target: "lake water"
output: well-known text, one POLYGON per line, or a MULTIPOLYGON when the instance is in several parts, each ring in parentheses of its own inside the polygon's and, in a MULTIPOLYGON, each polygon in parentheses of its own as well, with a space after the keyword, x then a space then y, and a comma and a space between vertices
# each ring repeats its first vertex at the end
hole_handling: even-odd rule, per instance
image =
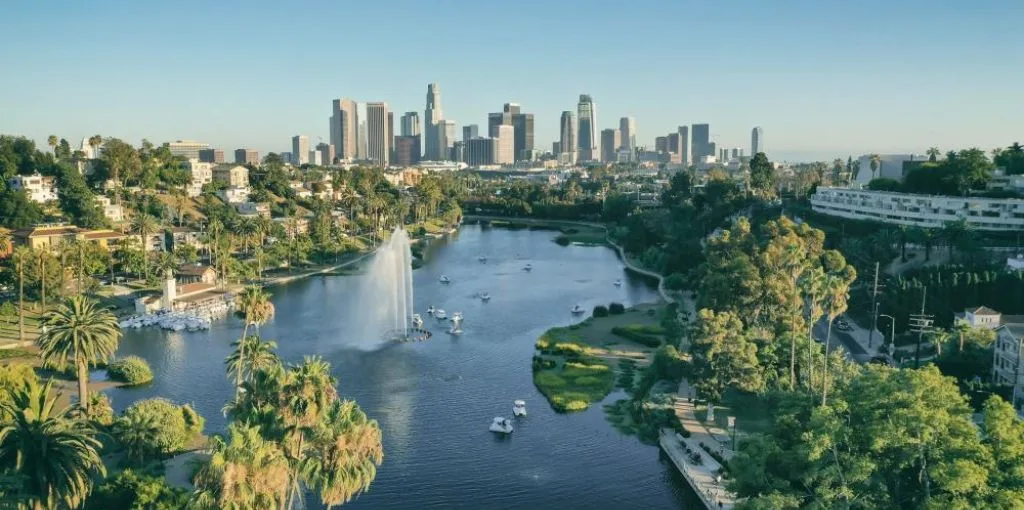
MULTIPOLYGON (((354 316, 359 276, 330 276, 307 279, 271 289, 277 316, 260 330, 263 337, 277 341, 281 358, 290 363, 316 353, 331 363, 343 397, 356 400, 383 428, 385 459, 369 492, 344 508, 488 508, 700 508, 698 501, 659 449, 618 433, 606 421, 600 404, 579 414, 556 414, 533 385, 530 367, 534 341, 545 329, 574 322, 569 310, 577 302, 589 311, 594 305, 617 301, 629 305, 657 300, 652 284, 629 276, 614 251, 604 247, 558 246, 551 231, 507 230, 470 225, 425 249, 425 265, 414 272, 416 307, 435 334, 426 342, 388 345, 368 350, 366 340, 347 337, 346 330, 361 317, 354 316), (515 433, 501 438, 487 430, 493 416, 510 416, 513 399, 526 399, 529 417, 517 421, 515 433), (463 335, 454 338, 424 312, 429 305, 464 313, 463 335), (486 304, 474 296, 483 290, 493 296, 486 304), (437 282, 442 273, 452 278, 448 286, 437 282), (532 273, 521 269, 529 261, 532 273), (621 288, 612 284, 622 278, 621 288)), ((118 412, 137 399, 160 396, 182 403, 189 402, 206 418, 207 433, 222 431, 226 422, 220 411, 233 392, 222 363, 243 327, 235 318, 216 322, 209 331, 194 333, 136 329, 125 333, 118 355, 140 355, 152 365, 155 379, 151 386, 108 390, 118 412)))

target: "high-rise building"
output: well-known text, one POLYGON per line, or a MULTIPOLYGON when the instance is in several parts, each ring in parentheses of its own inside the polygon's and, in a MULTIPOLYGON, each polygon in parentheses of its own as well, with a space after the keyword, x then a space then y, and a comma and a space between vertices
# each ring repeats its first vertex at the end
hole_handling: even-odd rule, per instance
POLYGON ((669 155, 669 163, 679 163, 680 159, 679 153, 680 137, 679 132, 670 132, 667 136, 667 146, 666 150, 669 155))
POLYGON ((388 105, 383 102, 367 102, 366 107, 367 159, 385 168, 389 165, 390 151, 389 112, 388 105))
POLYGON ((668 136, 660 136, 655 138, 655 152, 662 153, 668 153, 668 136))
POLYGON ((620 147, 625 149, 632 150, 636 147, 636 125, 634 117, 622 117, 620 120, 620 147))
POLYGON ((235 163, 242 165, 247 164, 258 165, 260 161, 258 151, 252 149, 240 148, 235 150, 235 163))
POLYGON ((514 149, 515 134, 514 127, 510 125, 499 125, 497 128, 497 137, 496 135, 494 162, 496 164, 512 164, 515 162, 514 149))
POLYGON ((577 146, 579 149, 578 159, 582 161, 591 161, 596 160, 599 155, 599 142, 596 131, 596 108, 590 95, 585 94, 581 94, 579 100, 577 112, 578 117, 577 142, 577 146))
POLYGON ((394 137, 395 145, 394 153, 395 157, 393 163, 395 166, 404 167, 412 166, 420 162, 420 154, 419 150, 420 144, 420 135, 403 136, 394 137))
POLYGON ((167 144, 168 145, 170 152, 173 156, 180 156, 186 159, 198 159, 200 150, 210 148, 209 144, 193 140, 178 140, 167 144))
POLYGON ((418 112, 412 111, 402 115, 401 120, 401 136, 416 136, 421 134, 419 118, 418 112))
POLYGON ((601 133, 601 161, 604 163, 614 163, 616 160, 615 148, 620 146, 620 131, 616 129, 604 129, 601 133))
POLYGON ((534 114, 530 113, 515 113, 513 116, 513 124, 515 135, 515 157, 516 161, 532 159, 534 148, 534 114))
POLYGON ((448 159, 450 154, 450 150, 455 141, 457 140, 456 133, 457 128, 455 122, 451 120, 441 120, 437 125, 440 132, 439 139, 442 143, 440 147, 441 149, 440 153, 444 159, 448 159))
POLYGON ((691 129, 692 131, 692 149, 694 162, 700 162, 704 156, 715 156, 715 151, 710 144, 710 135, 709 124, 694 124, 691 129))
POLYGON ((479 136, 479 126, 475 124, 471 124, 463 127, 462 141, 466 142, 479 136))
POLYGON ((464 159, 467 164, 471 166, 492 165, 494 162, 496 140, 488 137, 478 137, 465 141, 464 152, 464 159))
POLYGON ((763 131, 761 127, 753 127, 751 134, 751 151, 750 156, 752 157, 756 155, 757 153, 764 152, 763 143, 764 145, 763 131))
POLYGON ((441 132, 443 125, 439 130, 439 122, 443 120, 443 111, 441 105, 440 91, 438 83, 430 83, 428 87, 426 98, 426 105, 423 128, 425 136, 424 156, 426 160, 438 161, 446 159, 447 140, 442 140, 444 133, 441 132))
POLYGON ((742 157, 743 153, 743 149, 738 147, 731 149, 731 159, 737 160, 742 157))
POLYGON ((394 155, 393 153, 394 149, 394 138, 396 134, 394 130, 394 116, 392 111, 388 111, 387 123, 388 129, 388 144, 390 152, 389 160, 394 160, 394 155))
POLYGON ((330 165, 334 163, 335 157, 335 147, 331 144, 325 143, 321 143, 317 145, 317 150, 320 154, 321 164, 326 165, 330 165))
POLYGON ((306 135, 297 135, 292 138, 292 154, 293 164, 301 165, 310 163, 309 154, 310 150, 309 139, 306 135))
POLYGON ((552 149, 551 153, 557 157, 561 152, 561 142, 559 141, 556 141, 552 142, 552 149))
POLYGON ((712 157, 716 156, 717 150, 717 144, 713 142, 709 142, 708 145, 708 151, 706 155, 708 156, 712 156, 712 157))
POLYGON ((220 164, 224 163, 224 151, 220 149, 200 149, 198 152, 198 158, 200 162, 220 164))
POLYGON ((310 150, 307 155, 308 163, 315 166, 323 166, 324 164, 320 150, 310 150))
POLYGON ((465 142, 461 141, 457 141, 453 143, 451 148, 449 152, 449 157, 450 161, 459 162, 463 162, 465 157, 464 153, 465 151, 465 142))
POLYGON ((498 127, 502 125, 512 125, 512 117, 510 113, 506 112, 488 113, 488 136, 495 139, 498 135, 498 127))
MULTIPOLYGON (((359 137, 358 132, 360 124, 358 113, 358 105, 355 101, 345 98, 332 100, 332 115, 330 119, 330 135, 329 143, 333 145, 336 156, 339 160, 350 161, 359 158, 359 151, 358 147, 359 137)), ((332 161, 326 163, 333 163, 332 161)))
POLYGON ((357 159, 368 159, 368 153, 367 124, 365 120, 359 122, 357 137, 357 159))
POLYGON ((689 166, 691 160, 690 157, 690 151, 689 126, 678 126, 678 132, 679 138, 678 157, 679 161, 682 165, 689 166))
POLYGON ((570 159, 574 162, 576 158, 575 154, 577 146, 576 139, 576 131, 577 127, 574 113, 570 111, 563 111, 561 115, 560 131, 559 152, 555 155, 567 154, 571 154, 570 159))

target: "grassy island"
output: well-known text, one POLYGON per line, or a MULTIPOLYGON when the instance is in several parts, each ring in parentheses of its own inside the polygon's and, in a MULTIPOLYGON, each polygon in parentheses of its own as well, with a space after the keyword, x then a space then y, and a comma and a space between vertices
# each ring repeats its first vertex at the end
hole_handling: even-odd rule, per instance
POLYGON ((536 342, 537 351, 532 362, 534 383, 556 411, 565 412, 581 411, 605 398, 623 377, 623 367, 629 367, 630 374, 634 365, 645 365, 649 363, 654 350, 661 342, 658 336, 658 314, 654 306, 641 306, 603 317, 591 317, 577 324, 549 329, 536 342), (643 331, 643 338, 621 335, 621 331, 643 331))

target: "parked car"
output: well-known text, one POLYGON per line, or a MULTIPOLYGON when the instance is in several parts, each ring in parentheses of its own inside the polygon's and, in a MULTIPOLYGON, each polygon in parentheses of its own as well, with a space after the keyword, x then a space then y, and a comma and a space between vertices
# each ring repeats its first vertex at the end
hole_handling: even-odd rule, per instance
POLYGON ((848 331, 852 329, 848 322, 842 319, 837 319, 835 322, 836 328, 842 331, 848 331))

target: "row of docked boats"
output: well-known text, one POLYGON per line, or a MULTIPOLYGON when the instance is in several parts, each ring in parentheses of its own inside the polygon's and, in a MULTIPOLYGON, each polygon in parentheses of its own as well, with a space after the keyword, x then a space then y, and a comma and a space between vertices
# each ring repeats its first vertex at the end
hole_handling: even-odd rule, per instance
POLYGON ((198 308, 182 311, 170 311, 164 310, 152 313, 140 314, 122 319, 119 323, 120 329, 138 329, 146 327, 158 327, 171 331, 201 331, 209 329, 213 320, 227 315, 233 306, 233 302, 225 301, 198 308))

